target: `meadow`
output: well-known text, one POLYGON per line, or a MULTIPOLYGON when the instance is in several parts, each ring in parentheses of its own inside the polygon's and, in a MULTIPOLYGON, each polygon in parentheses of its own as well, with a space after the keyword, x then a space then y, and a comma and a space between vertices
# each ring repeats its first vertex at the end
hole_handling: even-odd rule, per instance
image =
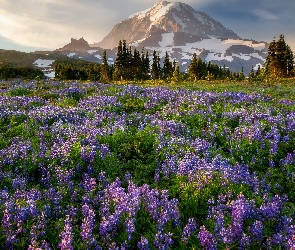
POLYGON ((1 228, 0 249, 295 249, 295 90, 293 81, 264 84, 205 82, 153 86, 153 82, 141 84, 103 84, 95 82, 28 81, 17 80, 0 81, 0 210, 1 228))

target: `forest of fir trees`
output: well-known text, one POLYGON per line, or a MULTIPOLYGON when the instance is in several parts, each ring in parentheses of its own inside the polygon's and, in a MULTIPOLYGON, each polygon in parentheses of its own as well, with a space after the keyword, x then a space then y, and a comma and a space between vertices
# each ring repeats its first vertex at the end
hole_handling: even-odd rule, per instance
POLYGON ((260 65, 255 71, 254 66, 246 78, 242 67, 240 72, 233 72, 228 68, 219 66, 213 63, 204 61, 194 53, 189 66, 187 72, 180 72, 178 62, 175 60, 171 61, 168 51, 161 63, 159 54, 154 50, 151 57, 144 47, 140 52, 135 48, 128 47, 125 40, 119 41, 117 49, 117 56, 113 65, 108 64, 106 51, 104 51, 101 64, 94 63, 77 60, 64 62, 62 61, 55 61, 54 66, 56 74, 56 78, 60 79, 79 80, 86 80, 106 82, 117 81, 129 81, 162 80, 166 82, 192 81, 207 80, 211 81, 216 80, 221 80, 242 81, 248 78, 249 82, 261 82, 269 79, 290 78, 295 76, 294 63, 294 58, 293 53, 290 48, 286 43, 282 34, 277 41, 275 39, 269 44, 268 53, 265 63, 262 67, 260 65))

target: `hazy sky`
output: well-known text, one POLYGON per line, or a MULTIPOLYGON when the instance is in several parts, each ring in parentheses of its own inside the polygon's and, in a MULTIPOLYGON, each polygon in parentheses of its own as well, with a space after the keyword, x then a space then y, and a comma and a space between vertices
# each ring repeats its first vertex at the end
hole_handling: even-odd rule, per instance
MULTIPOLYGON (((83 37, 90 43, 99 42, 110 32, 114 25, 123 20, 134 13, 153 6, 158 0, 40 0, 0 0, 0 49, 13 49, 23 51, 48 50, 53 50, 61 47, 70 42, 70 38, 78 38, 83 37)), ((295 51, 295 0, 182 0, 182 2, 189 4, 196 10, 205 12, 217 21, 221 22, 224 26, 231 29, 242 38, 270 42, 274 37, 278 38, 280 34, 284 34, 286 42, 290 45, 293 51, 295 51)))

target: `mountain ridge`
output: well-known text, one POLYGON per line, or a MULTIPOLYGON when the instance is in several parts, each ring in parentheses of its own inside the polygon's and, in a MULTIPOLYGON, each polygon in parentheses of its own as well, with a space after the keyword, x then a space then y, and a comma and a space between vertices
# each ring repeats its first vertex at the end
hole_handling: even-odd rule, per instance
POLYGON ((125 40, 129 43, 133 43, 138 41, 142 41, 148 38, 153 34, 161 31, 164 33, 171 33, 169 32, 177 33, 179 32, 188 33, 201 39, 205 39, 211 37, 225 39, 240 39, 240 37, 231 30, 225 27, 219 22, 218 22, 205 13, 195 10, 190 6, 184 3, 178 2, 161 1, 156 3, 154 6, 143 11, 135 13, 124 20, 115 25, 111 32, 101 41, 92 45, 93 46, 109 49, 116 47, 119 40, 125 40))

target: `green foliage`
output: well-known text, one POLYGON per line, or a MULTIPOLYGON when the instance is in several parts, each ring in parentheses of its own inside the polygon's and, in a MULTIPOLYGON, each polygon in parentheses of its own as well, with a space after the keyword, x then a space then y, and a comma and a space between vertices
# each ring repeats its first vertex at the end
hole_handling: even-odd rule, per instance
POLYGON ((9 96, 26 96, 31 95, 33 94, 33 90, 23 87, 16 87, 16 88, 9 90, 7 94, 9 96))
POLYGON ((125 112, 130 113, 136 112, 140 112, 144 111, 145 107, 144 108, 145 100, 141 98, 134 98, 128 95, 126 95, 120 98, 119 97, 119 101, 123 104, 125 112))
POLYGON ((133 131, 123 132, 119 130, 113 134, 107 137, 99 138, 100 142, 108 145, 113 155, 105 158, 107 159, 99 160, 98 158, 97 164, 105 171, 113 177, 120 177, 123 179, 126 172, 130 173, 134 182, 138 184, 149 183, 153 183, 154 172, 157 166, 156 161, 155 150, 157 142, 154 134, 150 133, 148 128, 144 129, 146 130, 141 131, 134 129, 133 131))

